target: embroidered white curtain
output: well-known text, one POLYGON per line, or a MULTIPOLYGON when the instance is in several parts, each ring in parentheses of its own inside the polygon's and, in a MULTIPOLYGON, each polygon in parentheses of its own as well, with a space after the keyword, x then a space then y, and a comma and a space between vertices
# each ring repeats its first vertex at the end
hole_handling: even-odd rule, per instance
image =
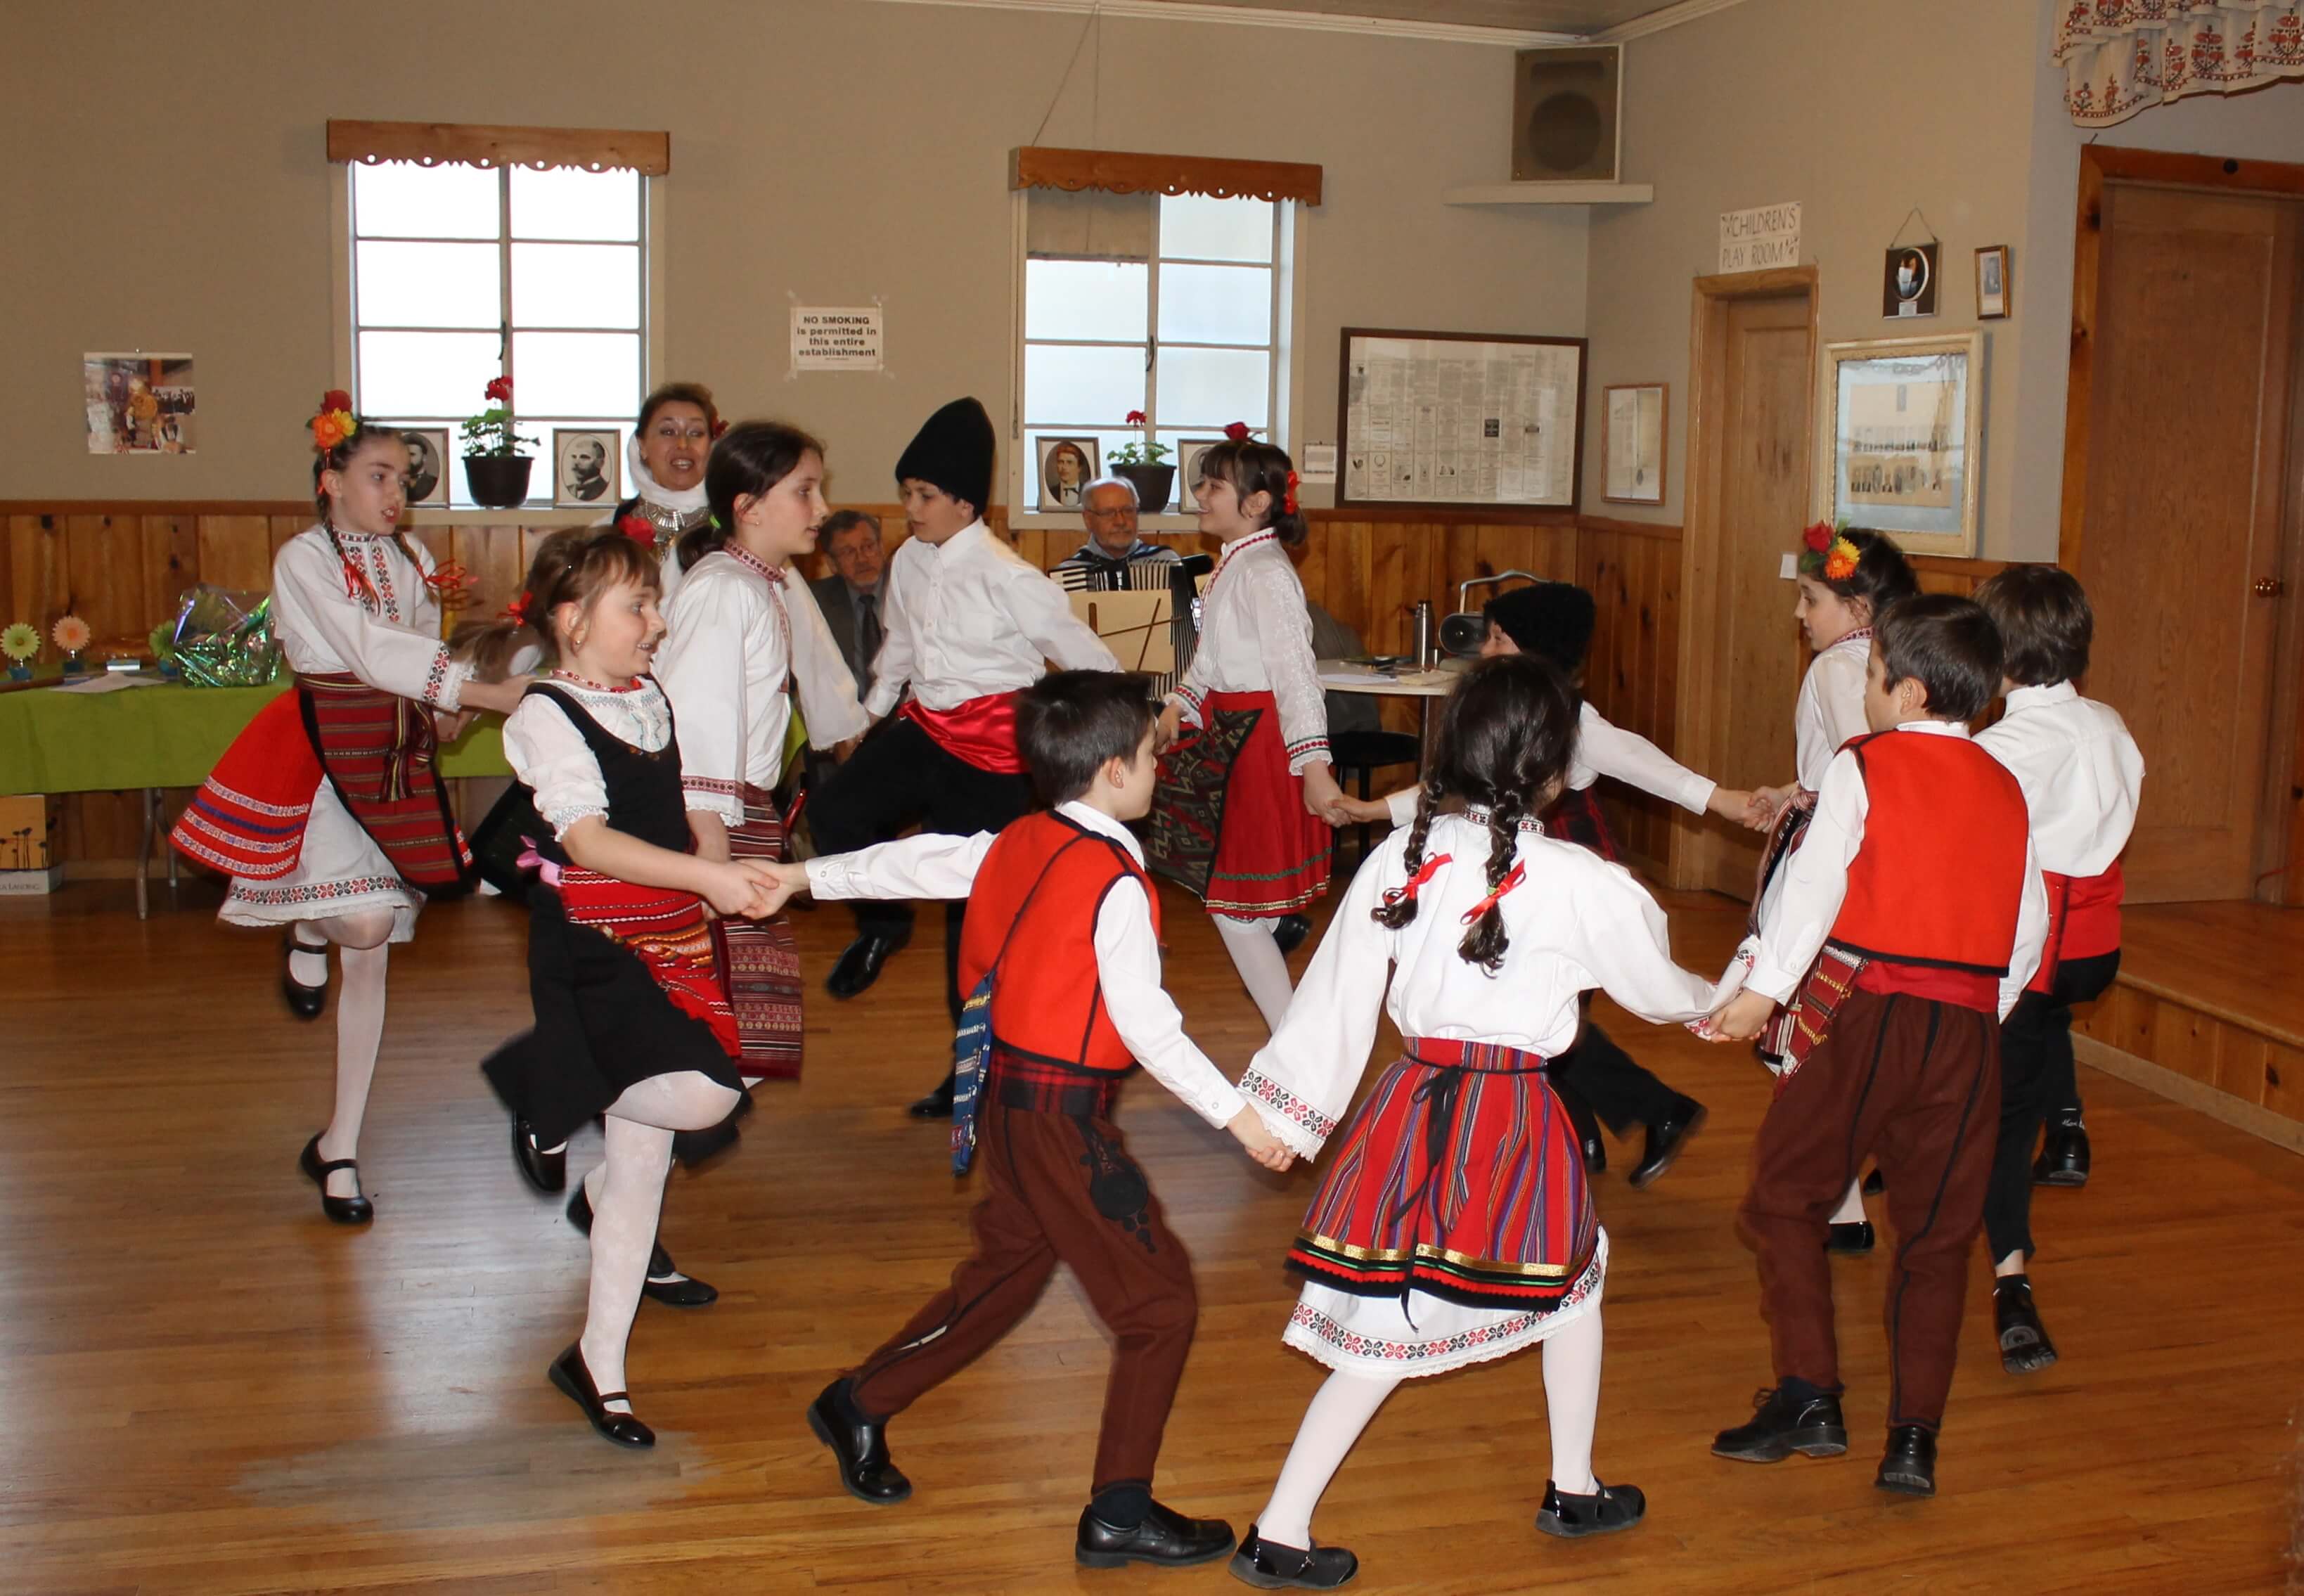
POLYGON ((2234 93, 2281 79, 2304 77, 2304 4, 2288 0, 2068 0, 2058 23, 2053 58, 2066 68, 2066 105, 2076 124, 2108 126, 2155 104, 2201 92, 2234 93))

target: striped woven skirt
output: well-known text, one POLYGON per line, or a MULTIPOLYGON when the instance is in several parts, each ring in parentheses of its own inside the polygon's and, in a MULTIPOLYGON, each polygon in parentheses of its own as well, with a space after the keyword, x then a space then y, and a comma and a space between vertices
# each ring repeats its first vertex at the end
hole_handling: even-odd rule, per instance
POLYGON ((1272 693, 1208 693, 1202 712, 1209 723, 1205 732, 1181 739, 1160 760, 1159 784, 1146 843, 1147 868, 1193 890, 1211 913, 1247 919, 1279 917, 1300 910, 1327 892, 1333 842, 1332 829, 1304 808, 1302 778, 1292 773, 1272 693))
MULTIPOLYGON (((799 1079, 801 1070, 803 1046, 802 983, 796 940, 790 923, 781 916, 763 921, 721 918, 712 925, 741 1044, 736 1067, 745 1079, 799 1079)), ((728 832, 732 858, 784 861, 785 850, 784 827, 771 793, 747 783, 740 788, 746 820, 728 832)))

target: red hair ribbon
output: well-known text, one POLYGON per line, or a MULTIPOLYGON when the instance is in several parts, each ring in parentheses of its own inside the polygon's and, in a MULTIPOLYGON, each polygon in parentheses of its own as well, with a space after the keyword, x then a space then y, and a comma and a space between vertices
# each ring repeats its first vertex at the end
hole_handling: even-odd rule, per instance
POLYGON ((524 590, 504 609, 500 613, 500 619, 511 622, 515 625, 528 624, 530 596, 524 590))
POLYGON ((1296 471, 1291 469, 1286 475, 1286 488, 1283 502, 1284 513, 1293 515, 1299 513, 1298 489, 1300 479, 1296 471))
POLYGON ((424 575, 425 583, 443 608, 460 608, 468 601, 473 580, 468 571, 459 563, 452 561, 424 575))
POLYGON ((1512 869, 1496 888, 1482 899, 1461 917, 1461 922, 1469 925, 1479 919, 1490 909, 1496 906, 1502 898, 1524 881, 1526 873, 1524 862, 1516 862, 1512 869))
POLYGON ((1444 853, 1427 858, 1410 879, 1401 887, 1385 890, 1384 903, 1388 906, 1403 900, 1414 902, 1421 887, 1428 882, 1440 867, 1451 862, 1452 855, 1444 853))

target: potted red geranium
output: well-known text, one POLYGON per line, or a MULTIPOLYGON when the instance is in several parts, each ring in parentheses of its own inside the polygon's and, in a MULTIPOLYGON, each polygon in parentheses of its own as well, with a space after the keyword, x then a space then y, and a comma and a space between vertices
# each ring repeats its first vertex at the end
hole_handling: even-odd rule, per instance
POLYGON ((533 462, 522 450, 525 441, 516 433, 512 409, 512 382, 509 376, 500 376, 487 383, 483 395, 492 403, 489 408, 464 420, 464 463, 469 488, 475 503, 488 508, 513 508, 526 503, 533 462))
MULTIPOLYGON (((1175 466, 1163 462, 1171 450, 1165 446, 1148 438, 1133 439, 1114 448, 1105 463, 1112 473, 1130 482, 1137 491, 1139 510, 1146 514, 1159 514, 1166 508, 1173 485, 1175 466)), ((1147 426, 1147 415, 1139 410, 1128 412, 1124 425, 1147 426)))

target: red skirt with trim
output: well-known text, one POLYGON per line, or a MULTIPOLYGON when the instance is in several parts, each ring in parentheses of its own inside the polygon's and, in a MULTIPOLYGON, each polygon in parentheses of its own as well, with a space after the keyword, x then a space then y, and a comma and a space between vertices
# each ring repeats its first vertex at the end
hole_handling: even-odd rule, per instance
POLYGON ((1179 740, 1164 756, 1146 846, 1148 868, 1193 890, 1210 912, 1241 918, 1275 917, 1296 912, 1326 893, 1334 835, 1329 826, 1305 810, 1301 777, 1290 772, 1274 696, 1261 692, 1210 693, 1203 705, 1204 730, 1179 740))
POLYGON ((1410 1288, 1468 1306, 1547 1312, 1565 1301, 1596 1254, 1599 1228, 1574 1129, 1544 1074, 1542 1056, 1491 1044, 1406 1038, 1405 1056, 1386 1071, 1351 1120, 1286 1261, 1292 1269, 1336 1289, 1360 1295, 1404 1295, 1410 1288))

